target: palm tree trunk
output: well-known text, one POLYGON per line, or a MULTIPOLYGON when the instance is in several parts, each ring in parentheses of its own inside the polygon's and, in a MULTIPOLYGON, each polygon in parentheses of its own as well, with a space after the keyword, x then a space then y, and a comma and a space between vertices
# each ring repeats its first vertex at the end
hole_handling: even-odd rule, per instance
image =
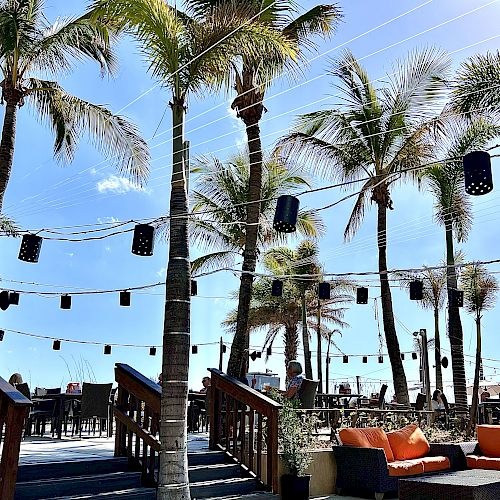
POLYGON ((325 389, 325 393, 328 394, 329 392, 329 371, 331 362, 330 357, 330 353, 331 337, 329 336, 327 345, 326 362, 326 374, 325 389))
POLYGON ((297 325, 295 322, 295 324, 285 325, 285 336, 284 341, 285 353, 284 351, 285 359, 285 373, 287 373, 287 369, 289 361, 298 359, 297 358, 298 340, 297 325))
POLYGON ((318 387, 318 392, 321 393, 323 392, 322 373, 322 349, 321 340, 322 342, 321 333, 321 305, 318 299, 317 314, 317 360, 318 382, 319 380, 318 387))
POLYGON ((466 413, 468 408, 467 403, 466 382, 463 349, 463 333, 460 315, 458 307, 453 307, 450 298, 451 290, 457 288, 457 278, 455 270, 454 246, 453 241, 453 233, 451 221, 446 221, 445 225, 446 235, 447 282, 448 298, 448 333, 450 341, 455 402, 457 412, 466 413))
POLYGON ((306 298, 304 291, 301 298, 302 307, 301 305, 302 313, 302 338, 304 353, 304 358, 305 374, 306 378, 312 380, 313 376, 312 374, 311 351, 310 353, 309 337, 307 325, 307 321, 306 298))
POLYGON ((0 214, 2 211, 3 201, 7 186, 10 177, 14 154, 16 123, 18 104, 17 100, 8 99, 6 102, 6 108, 4 118, 2 134, 0 145, 0 214))
POLYGON ((479 313, 476 316, 476 331, 477 335, 476 346, 476 359, 474 379, 472 397, 472 403, 469 422, 467 428, 467 436, 470 436, 475 427, 477 416, 478 407, 479 389, 481 358, 482 343, 481 338, 481 319, 479 313))
POLYGON ((232 345, 228 366, 228 374, 238 377, 246 375, 248 364, 249 337, 248 322, 253 280, 253 273, 256 267, 257 255, 258 224, 261 210, 262 172, 262 163, 263 157, 259 123, 264 110, 262 102, 264 97, 259 88, 254 86, 255 78, 253 70, 248 68, 244 65, 242 76, 242 90, 233 103, 233 108, 239 109, 238 114, 245 124, 248 144, 250 169, 248 201, 245 234, 245 244, 243 255, 242 274, 240 284, 236 330, 232 345))
POLYGON ((435 308, 434 311, 434 320, 435 332, 434 339, 435 343, 434 347, 435 351, 436 385, 437 389, 443 390, 442 372, 441 365, 441 354, 440 343, 439 320, 439 309, 435 308))
POLYGON ((157 498, 164 500, 190 500, 187 457, 187 403, 190 339, 190 266, 188 236, 188 203, 184 167, 184 124, 185 108, 183 99, 175 98, 171 104, 173 119, 173 159, 172 182, 170 202, 170 236, 169 255, 166 279, 166 296, 164 326, 162 370, 163 380, 161 406, 160 438, 161 444, 157 498))
POLYGON ((398 403, 409 405, 409 398, 406 377, 403 366, 400 353, 400 349, 395 326, 391 292, 387 272, 387 258, 386 254, 387 236, 387 209, 385 204, 377 202, 378 213, 377 236, 379 259, 379 270, 384 331, 388 353, 391 364, 395 392, 398 403))

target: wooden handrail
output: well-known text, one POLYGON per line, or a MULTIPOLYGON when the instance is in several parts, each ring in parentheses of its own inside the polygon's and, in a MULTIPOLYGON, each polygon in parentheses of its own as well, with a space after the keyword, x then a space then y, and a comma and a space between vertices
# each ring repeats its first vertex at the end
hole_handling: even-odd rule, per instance
POLYGON ((275 494, 278 490, 278 416, 281 405, 232 377, 216 369, 209 369, 211 375, 210 404, 210 440, 209 445, 211 449, 222 449, 240 463, 246 466, 250 472, 275 494), (264 478, 262 463, 265 450, 266 474, 264 478))
POLYGON ((32 403, 9 383, 0 377, 0 439, 5 434, 5 439, 3 443, 0 464, 0 498, 3 500, 12 500, 14 496, 18 466, 20 446, 26 416, 32 403))
POLYGON ((156 484, 157 480, 155 473, 158 454, 160 450, 160 442, 158 437, 160 412, 161 390, 160 386, 126 364, 117 363, 115 367, 115 379, 118 384, 118 394, 114 414, 116 419, 115 456, 127 456, 130 464, 142 471, 142 480, 143 484, 152 486, 156 484))

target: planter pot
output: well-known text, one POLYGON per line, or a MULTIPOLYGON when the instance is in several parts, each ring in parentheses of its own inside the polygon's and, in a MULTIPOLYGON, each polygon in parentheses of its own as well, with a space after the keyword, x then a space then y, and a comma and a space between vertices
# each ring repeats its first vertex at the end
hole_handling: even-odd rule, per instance
POLYGON ((299 476, 291 474, 285 474, 281 476, 281 500, 309 500, 309 487, 311 475, 299 476))

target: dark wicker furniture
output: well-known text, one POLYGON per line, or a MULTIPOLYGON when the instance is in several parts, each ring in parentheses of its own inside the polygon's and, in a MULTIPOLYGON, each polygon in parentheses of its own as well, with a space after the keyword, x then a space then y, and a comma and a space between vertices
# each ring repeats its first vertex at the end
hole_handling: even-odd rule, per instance
POLYGON ((468 470, 436 474, 428 476, 401 479, 399 482, 399 500, 408 500, 495 500, 500 498, 500 471, 475 469, 476 470, 468 470))

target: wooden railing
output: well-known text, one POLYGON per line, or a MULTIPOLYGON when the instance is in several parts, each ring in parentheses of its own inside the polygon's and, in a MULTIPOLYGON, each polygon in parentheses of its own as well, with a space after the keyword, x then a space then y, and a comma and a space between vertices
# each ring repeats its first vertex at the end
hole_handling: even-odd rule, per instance
POLYGON ((25 419, 31 405, 31 401, 24 396, 5 380, 0 377, 0 436, 1 450, 0 473, 0 499, 5 500, 12 500, 14 496, 18 466, 19 454, 25 419), (2 442, 2 435, 4 438, 2 442))
POLYGON ((115 456, 127 456, 132 467, 142 471, 142 484, 152 486, 158 481, 155 473, 160 447, 160 442, 158 437, 160 412, 161 389, 159 385, 153 382, 128 365, 119 363, 115 367, 115 379, 118 385, 118 391, 114 414, 116 419, 115 456))
POLYGON ((273 492, 278 493, 278 413, 281 405, 233 378, 216 369, 210 369, 211 374, 210 415, 210 440, 209 445, 211 450, 222 449, 241 464, 247 467, 251 473, 273 492))

